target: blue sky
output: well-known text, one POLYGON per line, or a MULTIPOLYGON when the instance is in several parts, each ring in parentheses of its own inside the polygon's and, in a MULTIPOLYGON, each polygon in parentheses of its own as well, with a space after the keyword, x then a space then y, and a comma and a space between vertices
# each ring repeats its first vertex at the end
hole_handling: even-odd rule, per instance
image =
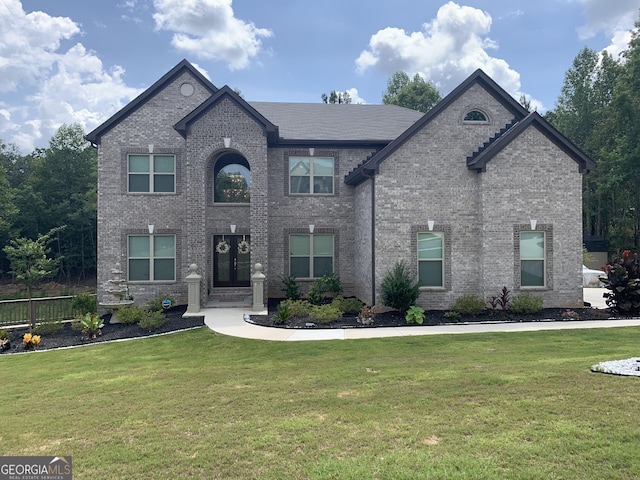
POLYGON ((482 68, 516 98, 525 93, 541 113, 554 107, 565 75, 577 53, 586 46, 597 51, 607 48, 615 56, 625 48, 640 8, 640 0, 468 0, 464 1, 402 0, 325 0, 318 2, 295 0, 127 0, 101 1, 71 0, 0 0, 0 141, 16 145, 23 154, 47 145, 51 136, 62 123, 80 123, 88 133, 185 58, 195 65, 217 86, 239 88, 246 100, 304 102, 319 102, 321 94, 333 90, 348 91, 355 101, 379 104, 388 79, 398 69, 434 82, 443 96, 477 68, 482 68))

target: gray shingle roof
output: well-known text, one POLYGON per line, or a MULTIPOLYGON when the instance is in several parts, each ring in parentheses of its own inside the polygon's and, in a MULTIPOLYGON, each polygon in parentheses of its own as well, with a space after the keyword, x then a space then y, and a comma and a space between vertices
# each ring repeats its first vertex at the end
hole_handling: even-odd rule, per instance
POLYGON ((364 141, 387 142, 393 140, 422 117, 423 113, 393 105, 330 104, 320 103, 286 103, 264 102, 247 102, 272 123, 279 127, 279 137, 284 140, 358 141, 364 141))

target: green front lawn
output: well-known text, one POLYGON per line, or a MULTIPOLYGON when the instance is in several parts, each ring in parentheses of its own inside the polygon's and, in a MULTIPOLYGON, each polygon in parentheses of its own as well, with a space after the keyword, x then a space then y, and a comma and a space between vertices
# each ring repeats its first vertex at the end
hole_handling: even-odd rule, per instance
POLYGON ((61 351, 0 357, 0 452, 4 455, 73 455, 74 479, 194 478, 249 479, 609 479, 632 479, 640 472, 640 378, 590 373, 589 366, 601 361, 639 356, 640 327, 549 332, 410 337, 367 340, 311 342, 264 342, 222 336, 204 328, 168 336, 61 351))

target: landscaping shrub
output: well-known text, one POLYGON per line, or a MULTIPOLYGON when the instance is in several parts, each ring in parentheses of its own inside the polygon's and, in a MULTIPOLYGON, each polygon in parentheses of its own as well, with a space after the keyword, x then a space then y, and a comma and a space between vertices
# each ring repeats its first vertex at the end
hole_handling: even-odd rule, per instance
POLYGON ((418 306, 412 305, 406 313, 405 319, 408 324, 422 324, 424 321, 424 309, 418 306))
POLYGON ((511 293, 508 288, 504 286, 498 295, 491 296, 488 300, 491 310, 494 311, 498 309, 498 307, 504 312, 508 311, 510 306, 511 298, 511 293))
POLYGON ((135 324, 140 322, 144 318, 147 313, 144 309, 132 306, 127 306, 119 309, 117 314, 119 319, 121 323, 126 324, 135 324))
POLYGON ((394 308, 405 314, 418 298, 419 294, 419 284, 413 280, 408 267, 405 262, 397 262, 392 269, 384 277, 381 285, 382 301, 384 305, 394 308))
POLYGON ((327 297, 327 294, 339 295, 342 291, 341 281, 337 275, 333 274, 329 276, 326 275, 316 279, 311 285, 307 294, 307 298, 310 303, 316 305, 322 304, 327 297))
POLYGON ((528 293, 524 293, 516 296, 512 299, 510 308, 511 312, 518 314, 533 314, 539 312, 543 309, 543 301, 542 297, 538 296, 534 296, 528 293))
POLYGON ((72 324, 72 329, 81 331, 85 340, 91 340, 102 334, 101 333, 101 329, 103 325, 102 319, 95 314, 86 314, 72 324))
POLYGON ((474 317, 481 313, 485 308, 485 302, 476 295, 465 295, 456 299, 452 309, 454 311, 464 315, 470 315, 474 317))
POLYGON ((616 258, 604 268, 604 276, 602 280, 603 286, 611 292, 605 292, 604 296, 607 306, 621 313, 628 314, 636 314, 640 313, 640 264, 637 253, 631 254, 629 250, 625 250, 620 258, 616 258))
POLYGON ((364 304, 358 299, 354 297, 345 298, 339 295, 331 303, 344 313, 349 314, 356 314, 360 312, 364 304))
POLYGON ((449 321, 454 322, 458 320, 460 314, 456 311, 447 311, 444 313, 445 319, 446 317, 449 321))
POLYGON ((137 323, 140 327, 146 330, 154 330, 164 325, 167 321, 167 319, 163 312, 155 311, 150 312, 145 312, 144 317, 137 323))
POLYGON ((332 322, 341 318, 344 313, 335 306, 336 305, 331 304, 319 305, 321 306, 316 305, 312 306, 309 316, 312 321, 323 324, 332 322))
POLYGON ((97 314, 97 300, 96 296, 87 292, 83 292, 85 293, 80 293, 74 296, 72 300, 72 309, 78 312, 82 315, 88 314, 97 314))
POLYGON ((49 322, 45 322, 36 324, 36 326, 32 329, 32 333, 39 335, 45 335, 43 336, 51 335, 57 333, 65 327, 61 321, 51 321, 49 322))
POLYGON ((281 275, 279 277, 283 284, 284 288, 285 298, 289 300, 298 300, 300 297, 299 285, 296 281, 296 277, 292 276, 281 275))
POLYGON ((285 304, 291 313, 291 317, 304 317, 308 316, 311 310, 312 305, 308 301, 304 300, 287 300, 280 302, 279 307, 285 304))
POLYGON ((162 303, 164 300, 168 300, 171 302, 170 306, 174 306, 176 303, 175 299, 162 293, 158 293, 156 297, 147 304, 147 310, 154 312, 163 312, 164 310, 162 303))
POLYGON ((293 316, 291 307, 287 302, 282 302, 278 305, 276 314, 274 316, 274 320, 276 324, 281 325, 285 323, 289 319, 293 316))

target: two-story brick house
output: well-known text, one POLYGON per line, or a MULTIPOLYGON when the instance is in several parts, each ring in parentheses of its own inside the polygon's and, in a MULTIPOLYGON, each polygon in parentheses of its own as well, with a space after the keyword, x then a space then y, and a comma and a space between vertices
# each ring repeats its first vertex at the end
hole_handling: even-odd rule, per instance
POLYGON ((266 296, 282 297, 281 275, 295 275, 303 285, 324 274, 334 273, 340 277, 347 295, 355 295, 371 305, 380 299, 380 282, 398 260, 404 260, 422 285, 418 303, 426 308, 447 309, 459 295, 490 296, 506 285, 515 293, 530 291, 544 298, 545 306, 574 307, 582 305, 581 254, 581 176, 595 164, 536 113, 529 113, 483 72, 478 70, 426 114, 390 105, 344 105, 247 102, 228 87, 217 88, 184 60, 133 101, 86 137, 99 148, 98 197, 98 296, 103 299, 115 263, 121 264, 136 302, 142 304, 162 291, 186 304, 188 266, 194 262, 199 268, 203 304, 216 292, 248 289, 253 264, 264 265, 266 296))

